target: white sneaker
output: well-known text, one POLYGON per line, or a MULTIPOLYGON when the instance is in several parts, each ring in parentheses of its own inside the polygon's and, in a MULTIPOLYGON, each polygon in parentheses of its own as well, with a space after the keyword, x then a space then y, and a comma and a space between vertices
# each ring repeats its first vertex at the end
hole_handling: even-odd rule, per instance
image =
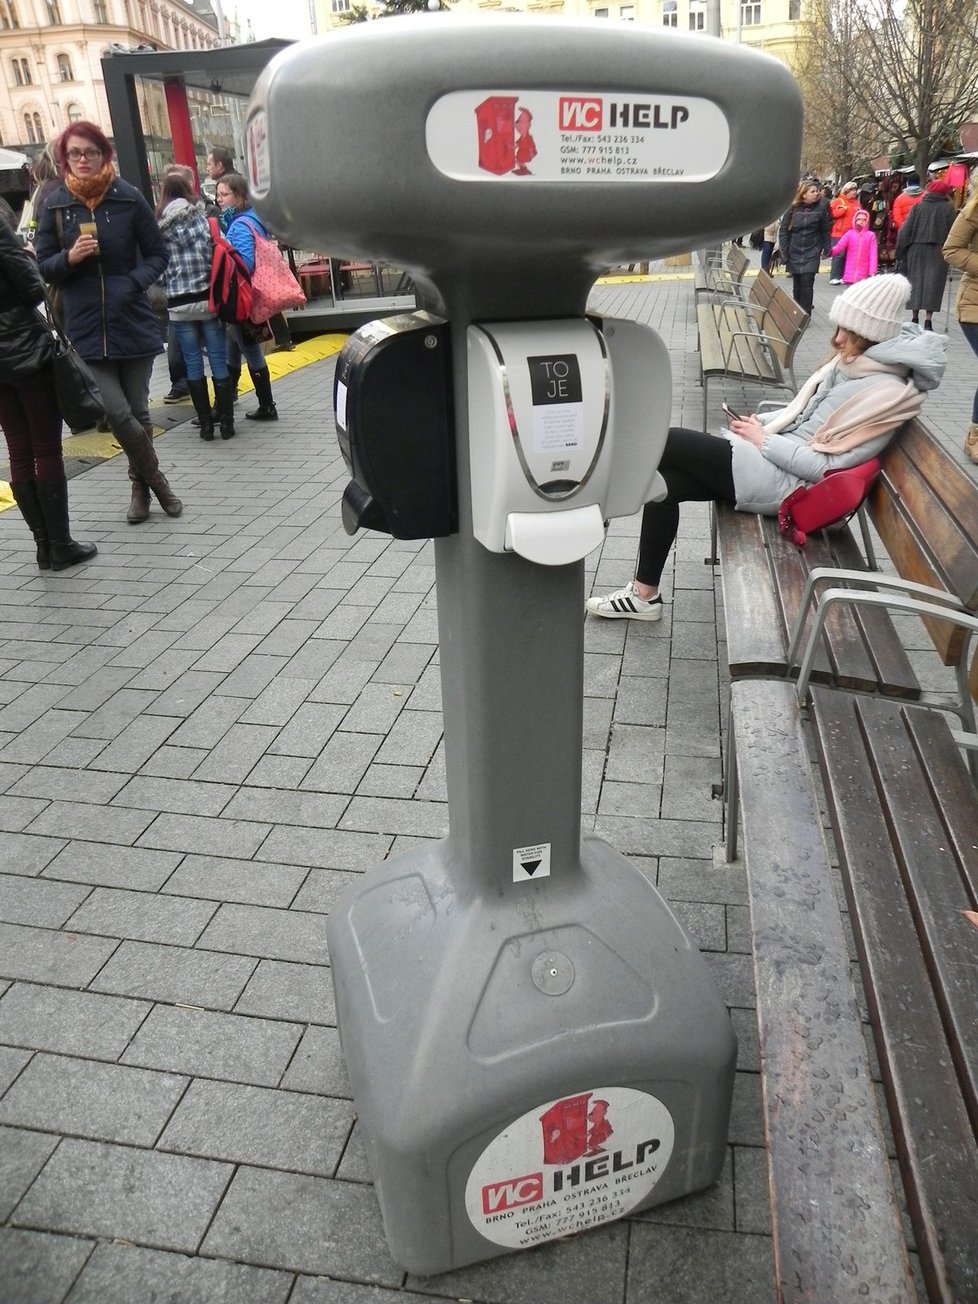
POLYGON ((834 286, 842 284, 841 279, 830 279, 829 284, 834 286))
POLYGON ((663 611, 663 603, 660 595, 648 600, 641 598, 635 591, 633 583, 629 582, 625 587, 604 596, 589 598, 586 603, 586 611, 593 615, 614 619, 630 619, 646 621, 657 621, 661 619, 663 611))

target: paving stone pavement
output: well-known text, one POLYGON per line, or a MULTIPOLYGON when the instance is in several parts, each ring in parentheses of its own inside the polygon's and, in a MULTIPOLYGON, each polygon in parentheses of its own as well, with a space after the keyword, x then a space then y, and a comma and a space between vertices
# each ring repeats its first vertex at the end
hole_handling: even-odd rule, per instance
MULTIPOLYGON (((389 853, 441 835, 447 827, 432 546, 342 532, 337 503, 346 479, 329 414, 333 362, 319 361, 277 383, 278 425, 241 423, 234 441, 203 444, 189 423, 170 428, 157 445, 164 468, 186 505, 183 517, 126 526, 127 483, 121 458, 95 465, 71 481, 73 532, 100 545, 96 562, 65 574, 38 573, 17 511, 0 516, 0 1304, 134 1304, 155 1299, 192 1304, 419 1304, 430 1299, 508 1304, 689 1304, 711 1298, 757 1304, 774 1298, 748 921, 742 866, 722 865, 718 802, 724 669, 705 507, 685 511, 661 625, 587 622, 583 822, 631 857, 660 888, 702 949, 729 1007, 741 1047, 726 1167, 712 1189, 588 1234, 429 1279, 408 1277, 388 1255, 338 1043, 324 923, 339 892, 389 853)), ((695 324, 688 276, 596 288, 592 306, 653 323, 669 345, 675 373, 673 420, 695 422, 695 324)), ((951 325, 952 375, 926 418, 957 449, 975 378, 974 359, 951 325)), ((631 574, 638 520, 616 521, 587 568, 588 584, 617 586, 631 574)), ((814 366, 828 337, 829 286, 822 284, 801 370, 814 366)))

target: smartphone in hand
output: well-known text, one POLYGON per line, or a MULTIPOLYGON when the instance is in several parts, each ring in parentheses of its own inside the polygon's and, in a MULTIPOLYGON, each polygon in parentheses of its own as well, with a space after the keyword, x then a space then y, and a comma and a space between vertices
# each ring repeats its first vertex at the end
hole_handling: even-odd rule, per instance
POLYGON ((737 420, 744 420, 745 418, 729 407, 728 403, 724 402, 722 404, 722 408, 726 415, 732 419, 737 420))

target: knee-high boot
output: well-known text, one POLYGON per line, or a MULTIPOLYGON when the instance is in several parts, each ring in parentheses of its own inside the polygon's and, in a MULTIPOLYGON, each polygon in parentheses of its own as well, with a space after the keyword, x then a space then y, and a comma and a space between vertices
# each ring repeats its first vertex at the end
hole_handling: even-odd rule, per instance
POLYGON ((136 478, 153 491, 165 513, 176 518, 183 510, 182 503, 173 492, 164 474, 160 468, 150 429, 144 426, 131 416, 124 425, 115 429, 114 434, 128 456, 130 467, 130 478, 136 478))
POLYGON ((192 380, 188 379, 187 383, 193 404, 198 417, 200 439, 210 442, 214 439, 214 422, 211 409, 206 378, 192 380))
POLYGON ((36 480, 30 479, 18 482, 11 482, 10 487, 13 496, 35 540, 38 569, 51 569, 49 541, 46 524, 37 493, 36 480))
POLYGON ((261 421, 278 421, 277 409, 273 400, 269 369, 265 367, 257 371, 251 373, 260 407, 255 411, 246 413, 246 419, 261 421))
POLYGON ((45 524, 49 549, 50 566, 53 571, 60 571, 68 567, 90 559, 98 553, 95 544, 75 542, 71 537, 69 524, 67 482, 63 474, 58 480, 34 480, 38 504, 45 524))
POLYGON ((219 418, 221 438, 225 440, 232 438, 235 434, 233 403, 233 380, 229 377, 222 379, 215 379, 214 384, 219 418))
MULTIPOLYGON (((232 405, 238 401, 238 386, 241 370, 240 366, 236 368, 228 366, 228 376, 231 382, 232 405)), ((215 379, 215 397, 210 409, 212 421, 217 424, 220 420, 220 406, 217 394, 217 383, 215 379)), ((197 425, 199 422, 195 420, 193 424, 197 425)))

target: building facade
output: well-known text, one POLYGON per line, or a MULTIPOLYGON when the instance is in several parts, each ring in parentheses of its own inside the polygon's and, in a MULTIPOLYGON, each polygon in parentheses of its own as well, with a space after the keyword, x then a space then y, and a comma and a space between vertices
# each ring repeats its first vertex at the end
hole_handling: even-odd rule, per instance
MULTIPOLYGON (((74 120, 89 119, 111 134, 100 60, 112 46, 195 50, 215 47, 220 43, 216 16, 205 0, 5 0, 0 0, 0 145, 33 154, 74 120)), ((140 108, 146 133, 164 139, 170 136, 162 86, 140 87, 140 108)))
MULTIPOLYGON (((708 34, 718 21, 722 38, 766 50, 789 66, 794 66, 797 45, 804 37, 804 0, 450 0, 449 0, 453 12, 517 13, 632 22, 676 32, 708 34)), ((359 7, 374 15, 382 6, 374 0, 314 0, 317 31, 324 32, 345 24, 345 16, 359 7)))

